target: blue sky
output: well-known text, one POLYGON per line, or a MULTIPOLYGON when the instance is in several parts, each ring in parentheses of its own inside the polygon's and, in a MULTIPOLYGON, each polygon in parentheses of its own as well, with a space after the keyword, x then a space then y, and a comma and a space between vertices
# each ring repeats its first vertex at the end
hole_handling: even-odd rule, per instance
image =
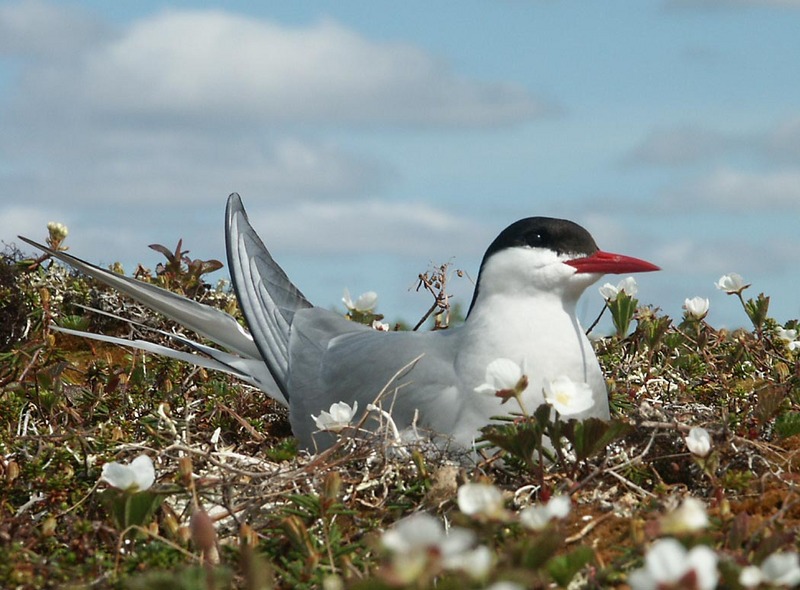
MULTIPOLYGON (((337 306, 345 286, 354 294, 375 289, 388 319, 418 317, 431 302, 413 291, 417 274, 433 263, 449 262, 474 277, 486 245, 508 224, 523 216, 546 215, 572 219, 588 228, 602 248, 645 258, 663 266, 663 272, 639 276, 640 299, 678 317, 685 297, 710 297, 712 325, 742 326, 746 319, 734 300, 713 288, 723 273, 735 272, 772 297, 772 314, 781 322, 800 316, 797 275, 800 238, 800 0, 665 0, 614 2, 519 0, 385 3, 367 2, 104 2, 0 2, 0 237, 7 244, 19 233, 43 240, 47 220, 69 225, 71 252, 93 262, 154 265, 160 259, 146 244, 183 242, 195 257, 224 259, 223 214, 227 193, 239 191, 262 238, 304 293, 318 305, 337 306)), ((603 305, 595 288, 588 291, 580 310, 588 324, 603 305)), ((468 279, 451 279, 452 293, 467 306, 472 287, 468 279)))

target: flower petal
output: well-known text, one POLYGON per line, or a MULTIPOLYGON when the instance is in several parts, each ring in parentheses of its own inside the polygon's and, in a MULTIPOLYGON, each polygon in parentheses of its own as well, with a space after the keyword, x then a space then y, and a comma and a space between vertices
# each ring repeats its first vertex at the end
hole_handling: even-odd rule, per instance
POLYGON ((544 394, 545 400, 549 403, 563 416, 569 416, 581 413, 591 408, 594 404, 593 392, 587 383, 583 382, 574 382, 568 377, 563 375, 554 379, 545 381, 544 386, 544 394))
POLYGON ((135 476, 128 466, 115 461, 104 464, 101 473, 101 479, 113 487, 118 489, 125 490, 129 489, 135 482, 135 476))
POLYGON ((153 484, 155 480, 155 471, 152 460, 146 455, 141 455, 136 458, 128 465, 123 464, 115 461, 107 463, 103 466, 101 474, 101 480, 116 488, 121 490, 138 491, 143 491, 149 489, 153 484))
POLYGON ((719 576, 717 566, 719 558, 714 550, 705 545, 697 545, 688 552, 687 561, 691 569, 695 572, 698 590, 712 590, 717 587, 717 583, 719 576))
POLYGON ((687 553, 685 549, 676 539, 666 538, 655 542, 645 556, 645 565, 647 570, 658 583, 674 583, 684 576, 688 570, 687 553))
POLYGON ((694 427, 690 429, 689 434, 685 440, 686 445, 690 452, 695 455, 701 457, 706 457, 710 452, 712 447, 712 443, 710 435, 707 430, 701 427, 694 427))
POLYGON ((546 505, 547 510, 551 518, 565 519, 571 511, 571 501, 569 496, 565 495, 555 495, 557 496, 552 496, 546 505))
POLYGON ((626 293, 630 297, 635 297, 638 292, 638 285, 634 277, 627 277, 620 281, 617 286, 618 291, 626 293))
POLYGON ((616 287, 609 283, 606 283, 602 286, 598 290, 602 297, 608 301, 615 301, 618 296, 619 292, 616 287))
POLYGON ((765 578, 773 584, 782 585, 789 587, 794 587, 800 584, 800 556, 794 552, 776 552, 767 557, 761 565, 761 570, 765 578))
POLYGON ((457 497, 459 510, 465 514, 470 515, 476 515, 480 514, 490 517, 497 517, 502 515, 504 511, 504 505, 502 493, 498 488, 490 484, 478 483, 467 483, 459 487, 457 497))
POLYGON ((155 469, 152 459, 146 455, 140 455, 131 462, 130 469, 134 475, 134 479, 139 491, 143 491, 149 489, 153 484, 155 480, 155 469))

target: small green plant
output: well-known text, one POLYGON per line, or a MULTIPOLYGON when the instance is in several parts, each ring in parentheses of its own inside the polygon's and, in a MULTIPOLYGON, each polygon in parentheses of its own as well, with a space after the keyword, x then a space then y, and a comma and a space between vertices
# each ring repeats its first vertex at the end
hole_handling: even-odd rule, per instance
POLYGON ((182 240, 179 240, 174 251, 160 244, 150 244, 150 248, 164 255, 167 260, 167 264, 158 264, 156 268, 156 275, 159 283, 165 288, 179 292, 191 298, 196 298, 208 289, 208 285, 203 280, 203 275, 216 271, 223 267, 223 263, 215 259, 207 260, 193 259, 188 256, 189 250, 182 250, 182 240))

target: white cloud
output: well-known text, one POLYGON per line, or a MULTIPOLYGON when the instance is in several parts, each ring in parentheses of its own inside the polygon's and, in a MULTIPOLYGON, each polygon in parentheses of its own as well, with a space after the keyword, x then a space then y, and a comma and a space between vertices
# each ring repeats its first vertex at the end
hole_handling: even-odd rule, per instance
POLYGON ((0 5, 0 55, 8 55, 61 61, 68 56, 72 56, 86 46, 108 37, 111 33, 111 28, 88 14, 73 6, 56 5, 38 0, 23 0, 0 5))
POLYGON ((374 42, 332 21, 324 21, 309 27, 291 29, 265 20, 256 20, 219 11, 167 11, 135 24, 124 36, 91 57, 82 73, 81 86, 91 90, 86 98, 101 108, 107 105, 132 113, 146 112, 238 118, 244 116, 274 120, 307 120, 364 122, 375 121, 475 124, 490 124, 524 119, 541 112, 541 106, 523 88, 502 84, 487 84, 465 80, 424 52, 407 44, 374 42))
MULTIPOLYGON (((604 210, 590 210, 585 206, 579 223, 589 230, 601 250, 618 251, 623 254, 638 255, 638 253, 623 251, 637 240, 631 234, 632 224, 626 224, 623 220, 621 215, 608 212, 609 209, 605 202, 600 205, 604 210)), ((624 204, 619 209, 620 213, 625 211, 624 204)))
POLYGON ((764 134, 762 142, 765 153, 772 157, 781 161, 794 162, 800 161, 800 116, 781 122, 764 134))
POLYGON ((739 142, 735 139, 718 132, 694 126, 681 126, 672 128, 664 128, 651 131, 629 155, 626 159, 626 163, 672 166, 698 163, 723 154, 738 146, 739 142))
MULTIPOLYGON (((652 257, 665 269, 666 274, 673 280, 676 271, 687 277, 696 276, 706 276, 717 280, 723 273, 737 272, 751 279, 760 276, 787 271, 796 265, 796 250, 800 243, 791 236, 776 237, 775 239, 754 241, 744 237, 736 236, 729 238, 712 238, 702 237, 683 237, 660 242, 652 257)), ((709 281, 707 290, 699 293, 705 295, 713 290, 713 285, 709 281)))
POLYGON ((291 244, 293 251, 317 255, 321 252, 357 254, 366 253, 408 254, 436 259, 439 251, 445 261, 456 252, 461 255, 481 253, 492 238, 491 231, 470 219, 422 202, 389 203, 377 200, 354 202, 303 203, 279 209, 273 208, 264 213, 255 204, 251 205, 245 200, 251 221, 256 228, 263 228, 263 236, 268 236, 270 247, 291 244), (448 252, 440 252, 445 244, 448 252))
POLYGON ((792 210, 800 209, 800 170, 790 169, 773 172, 744 172, 729 168, 720 168, 688 185, 685 190, 677 191, 678 194, 684 193, 688 199, 717 208, 723 211, 759 211, 792 210))
POLYGON ((699 164, 743 154, 773 163, 797 162, 800 158, 800 115, 779 121, 769 128, 742 133, 735 133, 709 129, 699 125, 679 125, 651 130, 630 152, 624 159, 625 163, 635 165, 675 166, 699 164))
POLYGON ((0 175, 0 189, 10 194, 26 194, 29 200, 43 204, 68 201, 72 206, 97 205, 116 206, 171 205, 213 203, 236 191, 272 201, 316 200, 334 197, 356 199, 380 189, 392 173, 388 166, 368 156, 349 153, 331 142, 307 140, 286 136, 269 141, 246 135, 237 140, 211 137, 199 134, 166 131, 149 133, 92 133, 76 137, 72 144, 66 139, 38 149, 38 157, 49 157, 48 165, 0 175))
MULTIPOLYGON (((480 126, 518 122, 543 114, 547 108, 524 88, 510 83, 473 81, 455 73, 448 64, 409 44, 373 41, 329 19, 306 27, 291 28, 274 22, 220 11, 167 10, 136 22, 109 40, 104 33, 77 59, 56 70, 42 63, 39 71, 27 76, 21 103, 34 96, 83 110, 84 114, 136 117, 136 124, 189 122, 194 125, 227 126, 235 124, 291 122, 429 124, 480 126)), ((42 19, 6 19, 5 30, 16 37, 34 34, 42 19)))

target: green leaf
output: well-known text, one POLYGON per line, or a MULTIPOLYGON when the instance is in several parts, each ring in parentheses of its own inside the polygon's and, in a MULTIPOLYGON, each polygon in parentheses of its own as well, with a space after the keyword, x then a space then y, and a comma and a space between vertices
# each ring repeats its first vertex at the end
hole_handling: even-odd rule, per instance
POLYGON ((551 421, 552 409, 551 405, 546 403, 539 406, 535 411, 533 415, 536 424, 540 427, 543 432, 551 421))
POLYGON ((199 566, 191 566, 177 571, 156 571, 146 572, 129 578, 123 581, 126 590, 204 590, 210 587, 221 588, 229 588, 234 573, 228 568, 223 566, 217 566, 212 570, 199 566))
POLYGON ((757 330, 761 330, 767 317, 769 306, 770 298, 762 293, 754 300, 749 298, 744 304, 745 310, 753 325, 757 330))
POLYGON ((634 313, 638 305, 638 300, 629 296, 624 291, 619 293, 616 299, 608 302, 608 307, 611 312, 614 325, 617 331, 618 338, 624 338, 628 332, 630 324, 633 318, 634 313))
POLYGON ((578 460, 584 460, 605 449, 608 445, 632 432, 633 428, 629 423, 618 420, 605 421, 597 418, 589 418, 582 421, 572 419, 566 423, 563 434, 572 443, 578 460))
POLYGON ((303 509, 311 516, 318 516, 320 513, 320 499, 317 495, 311 494, 291 494, 288 498, 292 503, 303 509))
POLYGON ((144 491, 130 494, 126 494, 125 509, 126 519, 125 524, 125 528, 132 526, 143 526, 149 522, 155 512, 160 507, 166 496, 148 491, 144 491))
POLYGON ((525 421, 499 425, 492 424, 482 429, 482 438, 522 462, 531 470, 537 463, 535 456, 542 445, 543 429, 539 424, 533 421, 525 421))
POLYGON ((61 327, 74 330, 85 331, 89 328, 89 319, 80 315, 65 315, 56 323, 61 327))
POLYGON ((645 321, 639 319, 639 327, 642 331, 647 345, 649 349, 654 350, 658 348, 662 340, 665 340, 665 344, 667 348, 677 348, 678 345, 682 344, 685 340, 682 334, 676 333, 667 335, 667 332, 671 325, 672 321, 667 315, 662 317, 650 318, 645 321), (669 342, 667 336, 671 336, 672 340, 669 342))
POLYGON ((581 546, 568 554, 556 556, 549 561, 546 566, 549 573, 558 584, 563 587, 567 586, 576 574, 587 564, 593 560, 595 554, 589 547, 581 546))
POLYGON ((548 526, 529 543, 525 544, 522 555, 522 565, 527 568, 537 570, 545 566, 552 556, 564 546, 564 538, 563 534, 556 532, 552 526, 548 526))
POLYGON ((153 515, 163 502, 165 498, 163 494, 147 491, 132 493, 111 488, 101 492, 101 499, 110 511, 117 527, 122 531, 132 526, 144 526, 150 521, 153 515))
POLYGON ((782 438, 786 438, 795 435, 800 434, 800 412, 789 412, 779 415, 775 422, 775 433, 782 438))

